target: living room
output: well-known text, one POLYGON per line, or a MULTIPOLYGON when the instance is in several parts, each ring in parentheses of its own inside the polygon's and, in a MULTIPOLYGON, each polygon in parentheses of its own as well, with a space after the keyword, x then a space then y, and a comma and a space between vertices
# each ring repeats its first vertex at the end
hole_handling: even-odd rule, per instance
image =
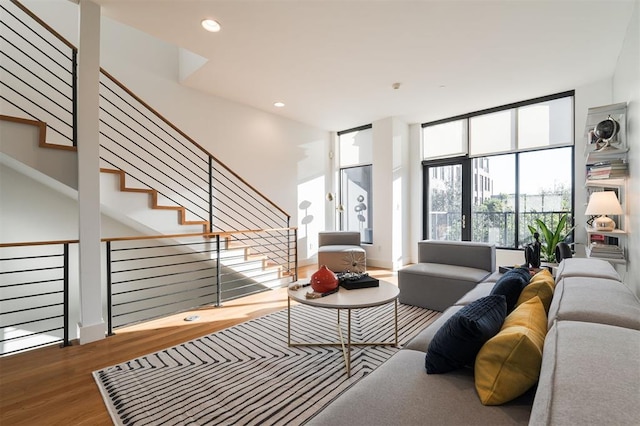
MULTIPOLYGON (((568 90, 575 90, 574 120, 575 150, 574 166, 576 242, 585 241, 587 191, 581 184, 584 180, 584 149, 587 142, 582 136, 589 108, 623 102, 627 103, 627 137, 630 148, 627 204, 628 262, 621 272, 627 285, 640 295, 639 271, 633 255, 637 252, 640 242, 638 235, 638 169, 632 166, 638 162, 636 124, 640 123, 638 65, 638 1, 623 2, 618 13, 629 21, 615 30, 619 42, 608 46, 612 53, 606 65, 610 71, 591 79, 577 74, 572 82, 553 81, 553 74, 523 94, 471 100, 459 93, 454 104, 444 103, 424 118, 416 121, 406 121, 395 114, 362 116, 355 113, 350 117, 324 125, 319 121, 312 124, 270 111, 267 106, 261 109, 230 100, 224 95, 215 96, 198 91, 190 86, 199 75, 187 76, 182 84, 178 77, 184 71, 178 61, 181 49, 167 41, 163 41, 109 17, 123 11, 109 11, 109 2, 105 2, 102 23, 101 64, 143 98, 230 165, 242 176, 292 214, 292 223, 299 227, 298 254, 301 265, 315 265, 318 232, 337 228, 336 206, 327 201, 326 194, 338 192, 336 153, 338 132, 362 125, 372 124, 373 146, 375 231, 373 243, 366 246, 369 265, 393 270, 415 261, 422 230, 421 124, 568 90), (399 193, 393 182, 402 185, 399 193), (299 207, 307 200, 305 209, 299 207), (302 221, 311 216, 313 221, 302 221)), ((70 40, 77 39, 77 6, 66 1, 52 2, 24 1, 30 7, 70 40), (59 13, 66 8, 72 13, 59 13)), ((2 242, 34 240, 42 236, 42 229, 14 224, 2 227, 2 242)), ((410 78, 390 74, 389 81, 380 82, 388 92, 397 94, 411 90, 410 78), (392 86, 398 79, 402 82, 397 90, 392 86)), ((499 263, 512 264, 523 260, 523 252, 506 250, 499 253, 499 263)), ((74 238, 78 230, 71 224, 52 231, 66 233, 61 238, 74 238)), ((47 223, 44 212, 29 219, 34 222, 47 223)), ((105 228, 114 235, 124 229, 115 224, 105 228)), ((553 71, 553 65, 547 63, 546 68, 553 71)), ((437 87, 442 92, 450 89, 437 87)))

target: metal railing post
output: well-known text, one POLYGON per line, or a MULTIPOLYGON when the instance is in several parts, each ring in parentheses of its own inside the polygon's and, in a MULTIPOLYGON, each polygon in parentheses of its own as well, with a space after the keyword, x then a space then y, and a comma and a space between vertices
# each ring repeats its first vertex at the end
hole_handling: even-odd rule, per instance
POLYGON ((64 325, 63 332, 64 334, 62 347, 70 345, 69 338, 69 245, 70 244, 66 243, 63 245, 64 249, 63 262, 64 263, 63 270, 63 288, 64 286, 63 295, 64 300, 63 305, 63 317, 64 325))
POLYGON ((220 267, 221 269, 220 248, 220 235, 216 233, 216 292, 216 306, 219 307, 222 305, 221 300, 221 295, 222 291, 221 286, 221 274, 220 267))
POLYGON ((74 147, 77 147, 78 138, 77 137, 77 73, 77 51, 75 48, 72 52, 72 112, 72 143, 74 147))
POLYGON ((297 228, 295 228, 294 231, 294 239, 296 247, 295 250, 295 254, 294 263, 295 267, 294 274, 294 281, 297 281, 298 279, 298 265, 297 246, 297 239, 298 241, 297 234, 297 228))
POLYGON ((112 283, 111 252, 111 241, 106 241, 106 271, 107 293, 107 317, 108 329, 107 331, 109 336, 113 335, 112 305, 112 283))

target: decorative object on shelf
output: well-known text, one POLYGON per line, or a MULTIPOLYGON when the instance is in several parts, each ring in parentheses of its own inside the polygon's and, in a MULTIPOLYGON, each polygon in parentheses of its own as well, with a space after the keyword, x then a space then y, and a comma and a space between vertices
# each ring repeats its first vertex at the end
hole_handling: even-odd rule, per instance
POLYGON ((606 120, 601 121, 594 127, 593 133, 596 137, 595 141, 590 141, 596 144, 596 150, 601 151, 610 148, 611 141, 615 140, 617 135, 620 130, 620 124, 613 118, 609 115, 606 120))
POLYGON ((556 262, 556 246, 561 242, 567 242, 565 241, 575 227, 572 227, 565 231, 567 225, 568 215, 563 213, 556 227, 552 232, 541 219, 536 219, 535 222, 538 228, 528 225, 529 230, 533 236, 539 231, 543 238, 541 245, 540 260, 548 262, 556 262))
POLYGON ((588 204, 584 215, 599 216, 593 219, 592 226, 594 230, 607 232, 615 230, 615 222, 605 215, 622 215, 623 211, 614 191, 601 191, 597 192, 594 192, 590 195, 588 204))
POLYGON ((310 282, 312 289, 317 293, 325 293, 329 292, 338 288, 339 281, 335 273, 326 267, 326 265, 322 265, 319 270, 314 273, 311 277, 310 282))

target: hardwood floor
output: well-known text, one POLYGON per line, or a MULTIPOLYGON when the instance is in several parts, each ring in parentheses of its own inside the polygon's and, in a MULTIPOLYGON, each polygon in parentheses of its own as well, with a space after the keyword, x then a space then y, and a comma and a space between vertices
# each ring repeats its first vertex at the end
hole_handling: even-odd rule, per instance
MULTIPOLYGON (((1 426, 20 425, 108 425, 112 423, 91 373, 96 370, 172 346, 287 307, 286 289, 282 288, 250 296, 225 303, 222 307, 206 307, 118 330, 116 335, 94 343, 61 348, 55 345, 8 357, 0 358, 0 422, 1 426), (188 323, 183 319, 190 314, 200 315, 200 320, 188 323)), ((381 269, 369 269, 370 275, 397 284, 397 275, 390 271, 381 269)), ((309 277, 315 270, 315 266, 299 269, 299 278, 309 277)))

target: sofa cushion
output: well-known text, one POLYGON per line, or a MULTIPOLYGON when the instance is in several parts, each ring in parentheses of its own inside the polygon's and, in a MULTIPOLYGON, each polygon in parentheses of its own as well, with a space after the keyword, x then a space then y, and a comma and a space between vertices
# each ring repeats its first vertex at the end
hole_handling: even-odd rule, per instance
POLYGON ((556 274, 556 280, 558 281, 565 277, 589 277, 611 279, 620 281, 620 277, 613 266, 609 262, 600 259, 586 258, 569 258, 563 260, 559 265, 556 274))
POLYGON ((439 425, 527 425, 530 414, 533 391, 507 404, 500 406, 483 406, 478 399, 473 382, 473 372, 469 369, 456 370, 444 375, 429 375, 424 372, 424 352, 404 349, 393 355, 389 360, 348 389, 328 405, 306 424, 311 425, 337 425, 364 426, 401 425, 405 426, 430 424, 439 425))
POLYGON ((463 306, 452 306, 444 311, 439 317, 428 326, 421 331, 406 344, 403 348, 419 351, 426 353, 430 343, 437 332, 450 318, 463 308, 463 306))
POLYGON ((522 268, 514 268, 514 269, 507 271, 496 283, 491 292, 492 295, 505 295, 507 306, 507 313, 510 313, 515 307, 519 297, 523 289, 529 282, 531 277, 528 269, 522 268))
POLYGON ((450 318, 436 333, 428 348, 425 359, 426 373, 433 374, 444 373, 467 366, 472 366, 478 352, 484 343, 498 332, 504 321, 506 314, 506 305, 505 298, 499 294, 482 298, 464 307, 450 318))
POLYGON ((495 282, 485 282, 483 281, 477 285, 458 300, 455 304, 456 305, 464 306, 482 297, 490 295, 492 290, 495 285, 495 282))
POLYGON ((543 305, 539 297, 535 296, 521 304, 507 317, 499 333, 484 344, 477 355, 475 363, 475 386, 482 403, 486 405, 499 405, 511 400, 523 394, 537 382, 541 365, 543 344, 547 330, 546 315, 543 305))
POLYGON ((399 302, 439 311, 444 311, 455 303, 459 298, 472 289, 488 275, 488 271, 468 267, 429 263, 418 263, 398 270, 399 302))
POLYGON ((638 352, 640 345, 640 331, 608 325, 584 322, 558 321, 550 328, 545 341, 544 352, 541 371, 531 415, 530 424, 534 426, 559 425, 628 425, 637 424, 640 417, 640 405, 637 400, 640 393, 640 358, 638 352))
POLYGON ((557 283, 552 302, 549 311, 548 325, 551 326, 554 320, 565 320, 595 322, 640 330, 640 302, 632 291, 621 282, 609 279, 578 277, 565 277, 557 283))
POLYGON ((539 297, 544 307, 546 313, 548 313, 553 296, 555 283, 550 271, 543 269, 534 275, 522 291, 515 306, 517 306, 536 296, 539 297))

